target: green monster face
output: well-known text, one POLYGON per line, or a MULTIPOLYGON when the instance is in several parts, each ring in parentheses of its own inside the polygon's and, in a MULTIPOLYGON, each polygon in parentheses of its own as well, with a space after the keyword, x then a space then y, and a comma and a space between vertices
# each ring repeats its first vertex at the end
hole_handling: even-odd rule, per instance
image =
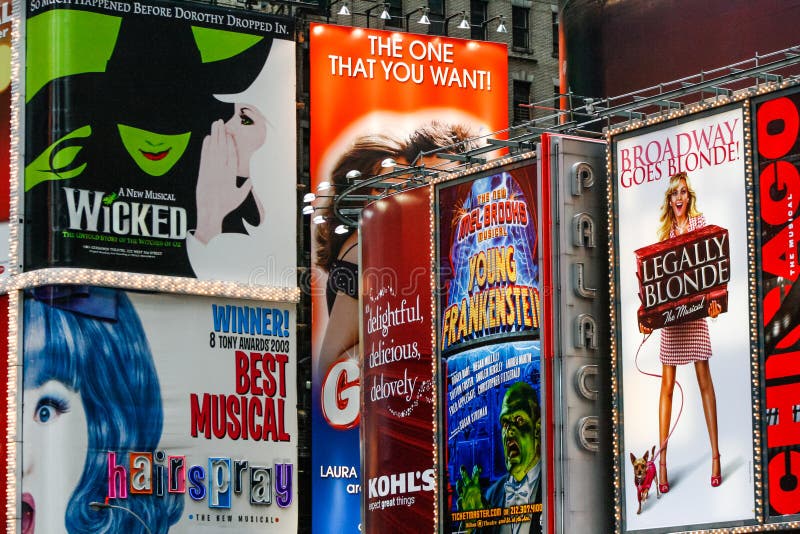
POLYGON ((124 125, 118 124, 118 128, 123 145, 136 163, 144 172, 152 176, 161 176, 167 173, 180 159, 187 147, 190 139, 191 132, 171 135, 161 134, 124 125))
POLYGON ((520 407, 518 402, 509 402, 508 394, 504 399, 500 414, 500 420, 506 470, 518 481, 522 480, 530 469, 540 460, 540 438, 541 434, 540 421, 537 413, 535 422, 531 417, 530 411, 520 407))

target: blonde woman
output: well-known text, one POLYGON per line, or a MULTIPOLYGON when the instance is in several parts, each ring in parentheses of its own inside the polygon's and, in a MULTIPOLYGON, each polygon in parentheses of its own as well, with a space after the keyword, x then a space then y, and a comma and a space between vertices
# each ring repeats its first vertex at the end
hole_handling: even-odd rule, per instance
MULTIPOLYGON (((712 352, 708 328, 705 318, 661 328, 659 356, 662 366, 662 375, 659 404, 659 442, 662 448, 660 454, 659 490, 663 493, 669 492, 667 468, 667 441, 671 422, 672 404, 677 366, 693 363, 701 395, 711 449, 711 487, 718 487, 722 482, 718 435, 716 397, 709 362, 712 352)), ((686 172, 671 175, 660 212, 660 225, 657 238, 662 241, 682 235, 704 227, 706 223, 704 216, 697 208, 697 199, 686 172)), ((708 306, 708 315, 713 318, 721 312, 720 304, 712 300, 708 306)), ((650 329, 640 324, 640 331, 650 333, 650 329)))

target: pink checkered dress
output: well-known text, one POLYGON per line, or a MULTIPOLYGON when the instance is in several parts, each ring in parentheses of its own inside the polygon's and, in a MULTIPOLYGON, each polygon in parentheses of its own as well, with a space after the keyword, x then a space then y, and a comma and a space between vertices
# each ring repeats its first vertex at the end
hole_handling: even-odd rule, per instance
MULTIPOLYGON (((712 353, 707 323, 704 318, 672 326, 668 326, 661 329, 660 344, 660 360, 663 365, 680 365, 709 359, 712 353)), ((702 214, 694 217, 689 217, 689 224, 687 233, 706 226, 706 222, 702 214)), ((674 227, 670 232, 670 238, 675 237, 676 233, 674 227)))

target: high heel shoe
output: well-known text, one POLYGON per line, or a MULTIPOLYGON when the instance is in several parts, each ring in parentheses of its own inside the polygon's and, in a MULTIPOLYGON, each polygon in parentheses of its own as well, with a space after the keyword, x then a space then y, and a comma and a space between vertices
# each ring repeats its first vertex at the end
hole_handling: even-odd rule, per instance
MULTIPOLYGON (((663 480, 666 477, 660 477, 659 482, 658 488, 661 494, 665 494, 665 493, 669 492, 670 488, 669 483, 663 480)), ((666 462, 659 462, 659 466, 666 472, 666 462)))
MULTIPOLYGON (((720 464, 720 475, 711 475, 710 482, 712 487, 716 487, 720 486, 722 482, 721 467, 721 461, 720 464)), ((712 470, 713 468, 713 460, 720 461, 720 454, 712 457, 712 470)))

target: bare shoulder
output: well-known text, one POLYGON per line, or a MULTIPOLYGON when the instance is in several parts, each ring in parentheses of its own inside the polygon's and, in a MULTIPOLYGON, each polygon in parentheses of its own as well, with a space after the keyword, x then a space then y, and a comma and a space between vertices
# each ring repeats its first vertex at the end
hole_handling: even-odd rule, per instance
POLYGON ((344 242, 336 259, 347 261, 353 263, 358 263, 358 236, 357 232, 353 232, 344 242))

